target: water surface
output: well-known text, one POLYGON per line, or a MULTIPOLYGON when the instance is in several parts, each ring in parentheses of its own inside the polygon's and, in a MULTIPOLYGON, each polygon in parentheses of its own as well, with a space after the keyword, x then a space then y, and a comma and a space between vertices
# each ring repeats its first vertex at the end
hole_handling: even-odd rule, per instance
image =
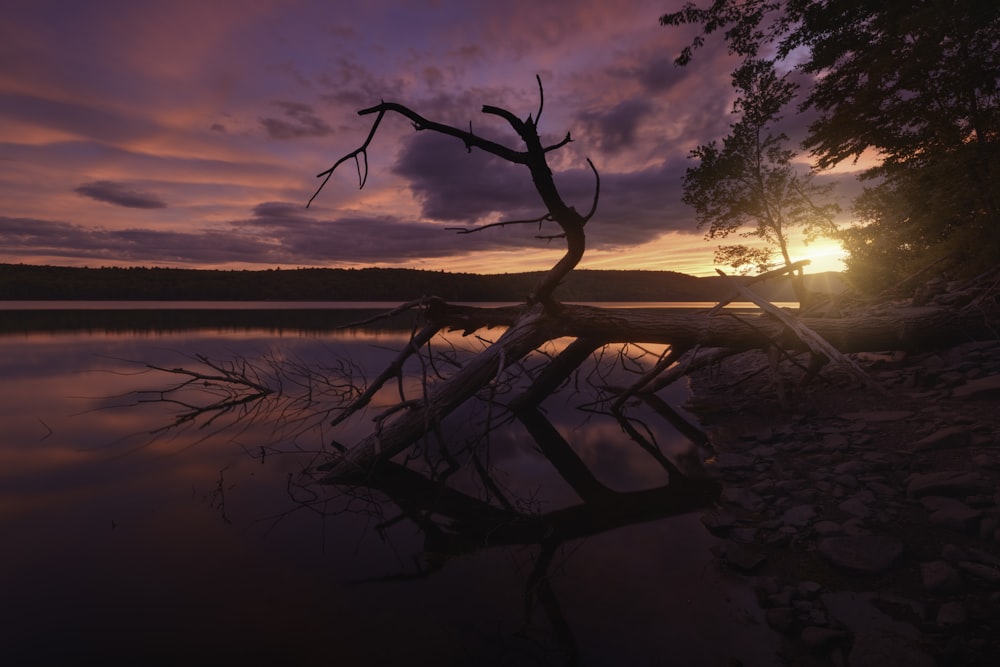
MULTIPOLYGON (((189 408, 162 400, 178 377, 148 371, 147 364, 168 369, 197 366, 199 354, 219 364, 239 359, 370 378, 408 342, 407 329, 348 331, 220 325, 215 318, 198 327, 151 326, 139 331, 117 327, 31 327, 8 312, 0 342, 0 531, 4 545, 0 561, 0 647, 17 665, 91 660, 137 664, 228 664, 265 659, 284 664, 354 664, 556 665, 575 659, 587 665, 720 665, 735 657, 747 665, 772 663, 774 645, 748 593, 710 564, 710 539, 695 513, 661 518, 651 510, 564 541, 457 544, 455 527, 446 545, 411 514, 413 508, 393 490, 310 485, 309 472, 330 453, 332 439, 350 446, 370 429, 372 415, 395 398, 394 387, 374 401, 372 412, 333 433, 321 400, 307 406, 260 401, 178 429, 166 428, 189 408)), ((623 492, 658 488, 669 480, 663 468, 625 437, 615 421, 577 409, 587 397, 571 390, 545 401, 545 414, 603 484, 623 492)), ((577 507, 581 500, 518 423, 489 434, 488 461, 493 478, 519 512, 531 516, 577 507)), ((482 405, 461 412, 444 426, 449 444, 477 438, 488 408, 482 405)), ((682 438, 651 416, 647 421, 666 450, 682 446, 682 438)), ((466 471, 453 476, 455 487, 482 501, 483 491, 466 471)), ((479 341, 454 339, 459 358, 479 341)), ((404 381, 407 391, 418 391, 417 368, 404 381)), ((683 402, 680 387, 668 399, 683 402)))

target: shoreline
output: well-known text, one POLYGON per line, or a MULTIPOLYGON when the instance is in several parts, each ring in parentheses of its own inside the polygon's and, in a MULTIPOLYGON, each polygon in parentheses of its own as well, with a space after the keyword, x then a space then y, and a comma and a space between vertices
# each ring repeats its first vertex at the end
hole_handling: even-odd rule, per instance
POLYGON ((702 524, 722 541, 716 550, 717 566, 742 574, 754 589, 770 628, 784 637, 792 665, 993 665, 1000 649, 1000 417, 1000 340, 905 357, 898 355, 851 355, 889 394, 883 397, 830 368, 804 387, 796 384, 804 372, 785 361, 779 366, 792 409, 782 410, 763 352, 746 352, 691 374, 692 396, 685 408, 699 419, 715 451, 706 468, 725 485, 719 505, 702 513, 702 524))

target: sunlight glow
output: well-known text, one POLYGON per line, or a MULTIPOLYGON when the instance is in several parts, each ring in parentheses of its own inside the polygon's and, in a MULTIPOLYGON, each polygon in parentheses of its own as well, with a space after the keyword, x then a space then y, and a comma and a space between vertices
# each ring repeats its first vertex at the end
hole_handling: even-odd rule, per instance
POLYGON ((817 273, 829 271, 844 271, 846 267, 844 263, 847 254, 843 247, 835 240, 821 239, 798 249, 798 255, 811 260, 809 268, 809 273, 817 273))

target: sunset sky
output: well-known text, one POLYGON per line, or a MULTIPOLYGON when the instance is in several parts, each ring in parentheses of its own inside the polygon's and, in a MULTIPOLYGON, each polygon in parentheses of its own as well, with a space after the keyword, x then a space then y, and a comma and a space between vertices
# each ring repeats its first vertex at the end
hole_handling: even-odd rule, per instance
MULTIPOLYGON (((373 117, 355 113, 382 100, 403 103, 428 118, 460 126, 520 149, 502 120, 480 113, 482 104, 501 105, 523 118, 538 111, 537 74, 545 87, 542 137, 554 143, 570 132, 575 141, 549 157, 563 196, 581 211, 589 209, 595 181, 584 160, 592 159, 603 179, 600 208, 588 226, 589 249, 581 268, 674 270, 700 275, 711 273, 714 244, 704 241, 680 195, 689 150, 726 133, 730 121, 732 58, 711 42, 686 69, 671 62, 693 32, 658 25, 658 16, 681 7, 681 0, 508 0, 501 2, 374 0, 123 0, 5 0, 0 18, 0 262, 67 265, 232 268, 393 266, 487 273, 546 269, 562 251, 558 241, 537 240, 535 227, 518 226, 459 236, 443 228, 536 217, 544 213, 524 168, 506 165, 453 139, 413 131, 405 119, 387 116, 368 153, 370 175, 361 191, 353 163, 344 164, 310 208, 304 206, 320 182, 314 176, 365 141, 373 117)), ((816 270, 841 267, 822 260, 831 247, 797 248, 794 259, 813 257, 816 270)))

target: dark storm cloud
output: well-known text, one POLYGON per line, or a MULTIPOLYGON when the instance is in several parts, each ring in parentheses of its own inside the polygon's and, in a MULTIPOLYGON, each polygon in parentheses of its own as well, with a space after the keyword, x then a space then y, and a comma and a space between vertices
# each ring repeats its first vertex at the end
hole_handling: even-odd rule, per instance
POLYGON ((580 115, 580 119, 584 124, 587 135, 595 137, 600 148, 611 155, 634 147, 635 140, 639 125, 655 112, 655 107, 648 101, 642 98, 632 98, 621 103, 604 113, 588 112, 580 115))
POLYGON ((637 82, 642 89, 638 92, 646 96, 653 96, 668 92, 694 73, 694 68, 676 66, 673 57, 662 53, 660 49, 662 45, 657 45, 657 51, 645 50, 629 53, 628 57, 606 66, 605 75, 611 80, 617 82, 637 82))
POLYGON ((477 149, 468 152, 459 139, 428 133, 418 133, 406 142, 393 171, 408 180, 413 193, 420 202, 422 215, 435 220, 456 221, 470 224, 481 218, 495 214, 510 218, 535 217, 543 212, 542 204, 531 183, 527 170, 522 166, 511 164, 477 149))
POLYGON ((346 261, 385 262, 426 257, 446 257, 456 252, 521 247, 531 235, 533 228, 520 233, 500 230, 460 235, 442 225, 408 221, 387 217, 346 217, 330 220, 315 218, 300 205, 279 202, 257 204, 252 218, 232 223, 235 228, 266 236, 289 257, 312 261, 346 261))
MULTIPOLYGON (((680 158, 641 170, 626 173, 616 172, 601 173, 601 188, 597 210, 587 226, 588 245, 592 248, 618 248, 641 244, 652 240, 664 233, 673 231, 692 232, 695 228, 691 211, 681 200, 680 181, 688 164, 685 159, 680 158)), ((565 201, 581 212, 589 211, 594 197, 595 179, 590 169, 577 169, 556 174, 556 180, 565 201)))
POLYGON ((96 181, 80 185, 74 191, 84 196, 107 203, 128 208, 147 209, 153 209, 166 208, 167 204, 155 195, 130 189, 127 185, 110 181, 96 181))
POLYGON ((303 103, 282 101, 272 103, 284 110, 284 118, 269 117, 260 119, 270 138, 281 140, 294 139, 304 137, 322 137, 333 133, 333 128, 322 119, 315 114, 311 106, 303 103))
MULTIPOLYGON (((470 225, 479 219, 492 215, 504 220, 530 219, 545 213, 525 167, 511 164, 477 150, 467 153, 462 143, 449 137, 417 134, 405 147, 395 168, 396 173, 408 179, 411 188, 421 204, 421 214, 428 218, 470 225)), ((690 162, 683 156, 675 155, 673 159, 646 169, 625 173, 601 173, 601 192, 597 212, 587 227, 592 247, 618 247, 646 242, 668 231, 694 231, 691 210, 681 202, 681 180, 690 162)), ((591 169, 579 168, 555 173, 556 184, 565 201, 581 212, 589 211, 594 198, 595 178, 591 169)))

